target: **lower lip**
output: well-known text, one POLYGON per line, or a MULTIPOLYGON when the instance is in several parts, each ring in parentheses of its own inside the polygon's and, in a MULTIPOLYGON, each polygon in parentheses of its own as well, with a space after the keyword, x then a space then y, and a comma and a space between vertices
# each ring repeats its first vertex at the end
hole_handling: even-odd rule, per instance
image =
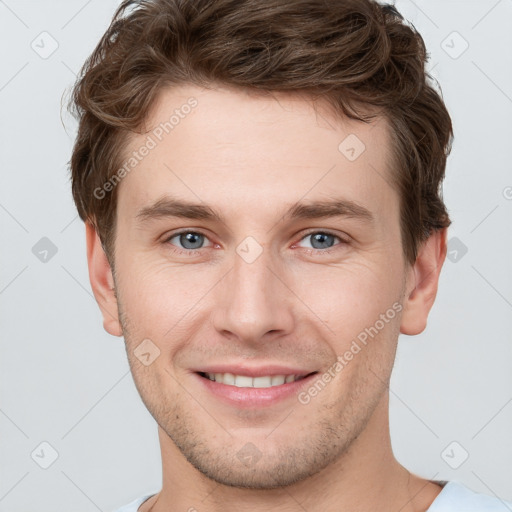
POLYGON ((261 406, 268 406, 290 397, 298 395, 302 388, 308 386, 317 374, 312 374, 300 380, 276 386, 263 388, 237 387, 216 382, 195 373, 195 376, 206 389, 208 391, 230 405, 245 408, 249 408, 261 406))

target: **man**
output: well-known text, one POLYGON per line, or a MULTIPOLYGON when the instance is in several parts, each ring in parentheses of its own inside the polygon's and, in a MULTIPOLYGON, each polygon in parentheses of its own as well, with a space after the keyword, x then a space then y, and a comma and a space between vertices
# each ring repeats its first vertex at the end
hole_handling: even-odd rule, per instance
POLYGON ((124 2, 83 70, 73 95, 80 126, 71 161, 73 197, 86 227, 90 281, 109 334, 124 337, 130 366, 139 394, 159 426, 163 474, 162 491, 136 500, 119 511, 305 510, 310 511, 503 511, 503 501, 474 493, 458 482, 430 481, 408 471, 393 457, 389 432, 389 383, 399 334, 416 335, 424 331, 446 253, 446 231, 450 221, 440 191, 452 135, 450 116, 424 70, 426 54, 422 38, 390 7, 371 1, 251 0, 152 0, 124 2))

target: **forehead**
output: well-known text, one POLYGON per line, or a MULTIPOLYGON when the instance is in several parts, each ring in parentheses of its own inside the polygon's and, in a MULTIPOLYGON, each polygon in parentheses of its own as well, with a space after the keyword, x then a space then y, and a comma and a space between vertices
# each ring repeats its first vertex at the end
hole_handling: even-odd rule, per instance
POLYGON ((369 205, 377 214, 396 198, 388 184, 390 146, 387 123, 382 117, 368 124, 337 116, 324 104, 311 102, 303 97, 286 93, 258 94, 226 88, 207 89, 190 85, 163 89, 152 107, 145 124, 145 133, 131 137, 124 159, 137 159, 136 163, 119 185, 119 206, 137 209, 167 193, 210 203, 227 210, 257 202, 262 208, 295 202, 306 196, 317 199, 341 195, 369 205))

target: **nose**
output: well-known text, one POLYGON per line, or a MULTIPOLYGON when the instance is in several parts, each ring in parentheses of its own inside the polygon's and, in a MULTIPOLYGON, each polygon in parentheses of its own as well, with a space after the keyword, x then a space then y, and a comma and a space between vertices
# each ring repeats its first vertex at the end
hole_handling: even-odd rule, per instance
POLYGON ((292 332, 294 324, 294 296, 287 284, 282 265, 273 261, 266 248, 255 261, 249 262, 235 253, 232 269, 224 277, 216 288, 215 309, 213 316, 214 327, 224 336, 230 336, 237 339, 245 344, 253 344, 257 345, 267 340, 276 338, 292 332))

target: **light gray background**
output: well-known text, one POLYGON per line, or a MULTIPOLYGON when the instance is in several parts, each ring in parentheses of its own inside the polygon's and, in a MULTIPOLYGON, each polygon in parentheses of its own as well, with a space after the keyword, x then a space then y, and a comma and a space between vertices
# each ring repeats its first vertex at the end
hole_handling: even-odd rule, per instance
MULTIPOLYGON (((79 512, 109 511, 141 494, 160 490, 161 474, 156 425, 139 398, 129 372, 123 341, 106 334, 88 282, 83 223, 78 219, 72 202, 67 167, 76 126, 66 111, 60 119, 62 95, 108 25, 118 1, 92 0, 54 1, 0 0, 1 65, 0 70, 0 173, 0 218, 2 238, 0 273, 1 342, 0 391, 0 511, 79 512), (59 252, 42 262, 31 249, 43 237, 49 237, 59 252), (59 456, 47 470, 39 465, 51 462, 51 449, 40 443, 48 442, 59 456), (47 59, 39 55, 52 49, 52 38, 59 46, 47 59)), ((443 193, 454 222, 449 231, 451 257, 442 272, 438 296, 426 331, 418 337, 401 336, 391 384, 391 431, 394 450, 400 462, 423 477, 461 481, 474 490, 512 500, 512 275, 512 176, 510 158, 512 134, 512 0, 449 1, 445 0, 400 0, 396 5, 423 35, 431 55, 430 67, 439 81, 455 126, 455 140, 443 193)))

